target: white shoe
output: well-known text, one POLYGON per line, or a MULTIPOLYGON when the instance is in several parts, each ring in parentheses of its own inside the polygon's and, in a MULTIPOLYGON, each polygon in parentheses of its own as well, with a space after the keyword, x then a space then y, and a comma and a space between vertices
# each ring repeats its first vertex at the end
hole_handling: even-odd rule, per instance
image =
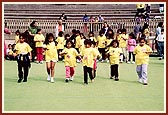
POLYGON ((49 75, 47 78, 47 81, 50 81, 51 79, 51 77, 49 75))
POLYGON ((70 81, 73 81, 74 79, 73 75, 71 78, 70 76, 70 81))
POLYGON ((54 83, 54 77, 51 77, 51 81, 49 82, 54 83))
POLYGON ((134 60, 133 62, 132 60, 132 64, 135 64, 134 60))
POLYGON ((80 61, 81 60, 77 59, 77 63, 80 63, 80 61))
POLYGON ((127 64, 130 64, 130 61, 128 61, 127 64))
POLYGON ((36 61, 37 64, 39 64, 39 61, 36 61))
POLYGON ((43 64, 43 61, 40 61, 40 64, 43 64))
POLYGON ((143 83, 143 80, 141 79, 138 80, 140 81, 138 82, 143 83))

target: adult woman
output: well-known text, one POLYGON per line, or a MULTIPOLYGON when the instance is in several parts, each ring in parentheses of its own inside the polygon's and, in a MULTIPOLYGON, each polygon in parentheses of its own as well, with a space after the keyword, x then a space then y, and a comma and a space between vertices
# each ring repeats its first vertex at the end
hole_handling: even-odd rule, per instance
POLYGON ((55 33, 56 37, 58 37, 58 33, 61 31, 64 32, 64 25, 62 24, 62 20, 59 20, 57 25, 56 26, 55 33))

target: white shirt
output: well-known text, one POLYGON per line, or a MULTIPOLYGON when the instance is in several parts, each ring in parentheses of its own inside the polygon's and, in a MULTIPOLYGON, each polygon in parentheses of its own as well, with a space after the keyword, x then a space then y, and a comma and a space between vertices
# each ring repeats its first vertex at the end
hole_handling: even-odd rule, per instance
POLYGON ((164 34, 159 34, 156 39, 156 40, 160 42, 164 42, 164 34))

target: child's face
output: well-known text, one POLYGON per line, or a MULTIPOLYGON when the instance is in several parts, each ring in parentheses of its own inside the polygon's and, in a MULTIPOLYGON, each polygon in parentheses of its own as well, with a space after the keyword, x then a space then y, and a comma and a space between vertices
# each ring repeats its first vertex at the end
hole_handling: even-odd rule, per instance
POLYGON ((91 46, 88 44, 85 45, 86 48, 90 48, 91 46))
POLYGON ((69 41, 67 44, 67 48, 71 48, 72 45, 69 41))
POLYGON ((115 41, 113 44, 114 49, 115 48, 117 47, 117 43, 115 41))
POLYGON ((17 35, 19 35, 18 31, 16 34, 17 35))
POLYGON ((90 32, 89 37, 93 37, 93 33, 92 35, 90 32))
POLYGON ((43 31, 39 31, 38 34, 41 34, 42 32, 43 31))
POLYGON ((51 35, 49 38, 49 42, 53 42, 54 39, 51 35))
POLYGON ((9 45, 8 48, 11 49, 12 47, 12 45, 9 45))
POLYGON ((145 41, 143 40, 140 41, 140 46, 144 46, 145 45, 145 41))
POLYGON ((21 36, 19 40, 21 44, 22 43, 23 43, 25 39, 21 36))

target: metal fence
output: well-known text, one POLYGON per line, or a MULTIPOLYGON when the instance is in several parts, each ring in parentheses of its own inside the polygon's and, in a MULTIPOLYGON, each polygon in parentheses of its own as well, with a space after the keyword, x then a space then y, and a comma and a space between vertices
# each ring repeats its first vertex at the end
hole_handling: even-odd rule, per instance
MULTIPOLYGON (((27 30, 28 28, 28 27, 33 20, 31 19, 6 19, 4 20, 6 24, 5 24, 10 30, 13 34, 16 30, 20 30, 20 32, 23 32, 27 30)), ((136 21, 133 19, 114 19, 112 20, 108 20, 106 21, 113 30, 115 32, 120 28, 126 28, 128 33, 133 32, 133 29, 136 24, 136 21)), ((44 33, 55 33, 55 28, 58 21, 58 20, 39 19, 38 19, 35 20, 38 22, 38 26, 41 28, 44 33)), ((71 33, 72 29, 77 29, 81 31, 82 32, 84 32, 84 22, 81 20, 77 20, 73 21, 66 21, 65 24, 65 33, 71 33)), ((98 33, 98 31, 102 28, 103 24, 103 22, 94 23, 88 22, 87 23, 87 28, 88 32, 90 31, 94 31, 94 33, 98 33)), ((149 23, 149 29, 155 33, 155 30, 159 22, 164 21, 164 19, 150 19, 148 23, 149 23)), ((144 21, 144 20, 140 21, 140 23, 143 27, 144 21)))

